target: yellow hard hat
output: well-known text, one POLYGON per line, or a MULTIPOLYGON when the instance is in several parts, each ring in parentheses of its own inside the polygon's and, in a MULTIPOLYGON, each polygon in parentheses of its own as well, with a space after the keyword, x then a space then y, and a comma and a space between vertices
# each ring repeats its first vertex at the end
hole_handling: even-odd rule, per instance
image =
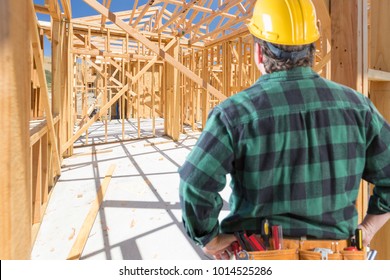
POLYGON ((248 26, 250 33, 256 37, 271 43, 285 45, 303 45, 312 43, 318 40, 320 36, 317 26, 317 24, 315 8, 311 0, 257 0, 253 13, 252 18, 248 26))

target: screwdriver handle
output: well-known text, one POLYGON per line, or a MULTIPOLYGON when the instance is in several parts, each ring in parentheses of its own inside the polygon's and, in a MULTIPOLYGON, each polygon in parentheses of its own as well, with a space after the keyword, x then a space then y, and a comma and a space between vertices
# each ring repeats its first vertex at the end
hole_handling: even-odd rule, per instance
POLYGON ((356 229, 355 232, 356 248, 359 250, 363 250, 363 242, 362 229, 356 229))

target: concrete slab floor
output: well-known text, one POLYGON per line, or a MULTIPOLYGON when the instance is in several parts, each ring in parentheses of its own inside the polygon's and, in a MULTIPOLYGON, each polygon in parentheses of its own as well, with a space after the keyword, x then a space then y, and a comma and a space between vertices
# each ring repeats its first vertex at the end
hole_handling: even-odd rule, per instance
MULTIPOLYGON (((178 142, 174 142, 169 138, 162 136, 148 139, 75 148, 73 156, 63 160, 62 174, 51 195, 32 253, 32 260, 66 259, 71 249, 104 177, 112 163, 116 166, 105 196, 83 252, 81 259, 88 260, 122 260, 126 259, 141 260, 193 260, 208 259, 198 247, 188 238, 182 225, 179 197, 179 177, 177 171, 196 142, 200 133, 183 134, 178 142)), ((228 214, 227 200, 230 194, 229 186, 221 194, 225 202, 220 219, 228 214)), ((99 137, 104 126, 93 131, 100 130, 99 137)))

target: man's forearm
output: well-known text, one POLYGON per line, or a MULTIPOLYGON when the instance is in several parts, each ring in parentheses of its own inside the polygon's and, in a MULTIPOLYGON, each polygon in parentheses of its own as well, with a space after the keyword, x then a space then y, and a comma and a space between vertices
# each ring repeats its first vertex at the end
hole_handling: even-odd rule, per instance
POLYGON ((362 223, 357 228, 361 228, 363 232, 363 245, 366 246, 370 243, 372 239, 375 235, 383 226, 390 218, 390 213, 384 213, 386 214, 377 215, 367 214, 364 219, 362 223))

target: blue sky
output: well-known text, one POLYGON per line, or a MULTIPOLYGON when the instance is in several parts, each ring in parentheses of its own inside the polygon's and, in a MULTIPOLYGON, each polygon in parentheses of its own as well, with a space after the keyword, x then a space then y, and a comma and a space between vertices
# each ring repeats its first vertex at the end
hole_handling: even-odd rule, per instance
MULTIPOLYGON (((79 17, 87 16, 92 15, 97 15, 98 13, 82 0, 71 0, 72 12, 72 17, 76 18, 79 17)), ((115 12, 116 11, 131 10, 133 7, 134 1, 130 0, 112 0, 111 3, 110 10, 115 12)), ((38 14, 40 20, 50 20, 50 17, 46 15, 42 15, 38 14)), ((138 2, 138 6, 144 5, 144 4, 148 2, 148 0, 139 0, 138 2)), ((46 0, 34 0, 34 3, 43 5, 45 1, 46 0)), ((102 3, 103 1, 102 0, 98 0, 98 2, 102 3)))
MULTIPOLYGON (((71 0, 72 13, 72 17, 75 18, 93 15, 97 15, 98 13, 82 0, 71 0)), ((115 12, 116 11, 130 10, 133 8, 134 0, 112 0, 111 3, 110 10, 115 12)), ((51 44, 49 40, 45 36, 44 47, 44 56, 51 56, 51 44)), ((39 20, 46 21, 50 21, 50 16, 42 14, 37 14, 39 20)), ((149 0, 138 0, 138 6, 146 4, 149 0)), ((34 3, 44 5, 45 0, 34 0, 34 3)), ((98 2, 102 3, 104 1, 100 0, 98 2)))

